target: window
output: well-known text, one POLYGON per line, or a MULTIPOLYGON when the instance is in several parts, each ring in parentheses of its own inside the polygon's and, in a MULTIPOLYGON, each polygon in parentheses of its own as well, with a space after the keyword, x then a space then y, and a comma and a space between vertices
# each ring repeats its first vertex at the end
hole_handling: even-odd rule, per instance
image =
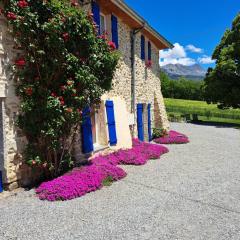
POLYGON ((119 46, 118 31, 118 18, 116 16, 112 15, 111 18, 112 35, 112 41, 115 43, 117 50, 119 46))
POLYGON ((106 33, 106 19, 105 15, 101 14, 100 17, 100 33, 101 35, 106 33))
POLYGON ((97 25, 98 27, 98 34, 100 34, 100 26, 99 28, 100 24, 100 9, 99 5, 95 2, 92 2, 92 10, 94 21, 97 25))
POLYGON ((152 54, 151 43, 149 40, 148 45, 148 60, 151 61, 152 59, 152 54))
POLYGON ((145 38, 142 34, 141 36, 141 59, 144 60, 145 60, 145 38))

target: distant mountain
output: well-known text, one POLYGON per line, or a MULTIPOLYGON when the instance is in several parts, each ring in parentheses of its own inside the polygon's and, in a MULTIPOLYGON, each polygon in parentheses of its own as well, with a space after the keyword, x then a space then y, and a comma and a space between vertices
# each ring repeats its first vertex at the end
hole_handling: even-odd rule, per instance
POLYGON ((193 80, 200 80, 204 79, 205 76, 207 71, 198 64, 190 65, 192 66, 187 66, 179 64, 168 64, 166 65, 161 67, 162 71, 166 73, 171 79, 176 79, 176 80, 182 77, 193 80))

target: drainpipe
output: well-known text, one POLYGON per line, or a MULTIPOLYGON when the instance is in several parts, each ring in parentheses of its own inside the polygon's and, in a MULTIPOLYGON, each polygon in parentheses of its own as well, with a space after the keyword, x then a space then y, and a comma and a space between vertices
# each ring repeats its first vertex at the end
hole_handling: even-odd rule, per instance
POLYGON ((131 112, 134 116, 134 123, 132 129, 132 138, 134 138, 135 127, 136 123, 136 110, 135 112, 136 104, 135 90, 136 88, 136 63, 135 59, 136 45, 136 37, 137 33, 138 33, 144 28, 145 24, 144 22, 142 27, 137 29, 133 29, 131 32, 131 112))
POLYGON ((2 97, 0 97, 0 135, 1 133, 0 138, 0 193, 3 192, 3 178, 4 162, 4 139, 5 141, 4 136, 4 101, 2 97))

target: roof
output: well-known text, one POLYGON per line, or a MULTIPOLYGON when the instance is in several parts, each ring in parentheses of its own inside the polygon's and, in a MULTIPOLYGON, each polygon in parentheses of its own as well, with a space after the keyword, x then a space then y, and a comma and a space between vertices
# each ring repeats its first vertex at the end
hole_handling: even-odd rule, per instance
POLYGON ((170 48, 173 48, 173 45, 157 31, 153 28, 152 28, 148 22, 135 11, 130 7, 122 0, 99 0, 100 3, 104 8, 105 9, 110 11, 117 16, 121 18, 123 22, 124 22, 128 25, 133 29, 142 29, 141 31, 149 38, 159 50, 170 48))

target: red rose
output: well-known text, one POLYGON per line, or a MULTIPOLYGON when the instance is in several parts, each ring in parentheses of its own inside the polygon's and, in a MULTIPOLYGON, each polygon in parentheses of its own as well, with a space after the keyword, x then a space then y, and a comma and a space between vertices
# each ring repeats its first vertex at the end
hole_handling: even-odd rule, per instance
POLYGON ((15 61, 15 64, 16 66, 21 68, 25 66, 26 62, 24 58, 22 57, 18 59, 15 61))
POLYGON ((14 34, 18 37, 22 35, 21 34, 20 32, 16 32, 16 34, 14 34))
POLYGON ((62 35, 63 39, 65 42, 69 40, 70 37, 68 33, 63 33, 62 35))
POLYGON ((108 46, 109 46, 111 50, 115 50, 116 48, 116 46, 114 42, 110 41, 108 42, 108 46))
POLYGON ((61 96, 57 98, 59 99, 61 105, 62 107, 65 103, 64 100, 65 99, 61 96))
POLYGON ((45 168, 49 165, 45 162, 45 164, 44 162, 42 166, 45 168))
POLYGON ((91 11, 89 12, 87 17, 89 21, 93 24, 94 22, 94 16, 92 12, 91 11))
POLYGON ((12 12, 8 12, 7 17, 9 20, 16 20, 17 16, 13 13, 12 12))
POLYGON ((33 89, 30 87, 29 87, 25 89, 25 93, 29 96, 31 96, 33 92, 33 89))
POLYGON ((61 90, 64 91, 66 90, 66 86, 62 85, 64 86, 60 86, 61 90))
POLYGON ((73 112, 72 108, 66 108, 65 111, 69 113, 72 113, 73 112))
POLYGON ((64 17, 60 20, 64 23, 66 22, 66 18, 64 17))
POLYGON ((81 109, 77 109, 77 111, 81 116, 82 112, 81 109))
POLYGON ((148 60, 146 63, 146 67, 149 68, 153 67, 152 66, 152 60, 148 60))
POLYGON ((88 17, 89 17, 93 18, 94 16, 94 15, 90 10, 88 13, 88 17))
POLYGON ((67 83, 69 86, 73 85, 74 82, 69 80, 68 79, 67 83))
POLYGON ((51 93, 52 98, 53 97, 57 97, 57 94, 53 92, 54 93, 51 93))
POLYGON ((71 5, 75 7, 79 5, 78 4, 76 0, 72 0, 71 3, 71 5))
POLYGON ((20 8, 24 8, 28 6, 28 3, 24 0, 20 0, 18 3, 18 5, 20 8))
POLYGON ((107 40, 107 36, 104 34, 102 35, 100 35, 99 38, 105 40, 107 40))
POLYGON ((82 63, 86 63, 86 58, 81 57, 83 58, 79 58, 80 62, 82 63))

